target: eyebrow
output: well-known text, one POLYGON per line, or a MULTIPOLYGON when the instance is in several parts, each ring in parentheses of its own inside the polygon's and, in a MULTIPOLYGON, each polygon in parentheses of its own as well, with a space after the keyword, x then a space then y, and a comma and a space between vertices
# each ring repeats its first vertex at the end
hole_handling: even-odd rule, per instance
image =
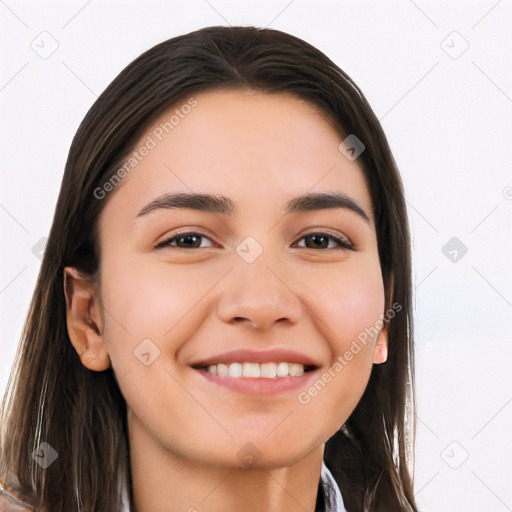
MULTIPOLYGON (((232 216, 236 211, 236 206, 233 200, 222 195, 216 195, 196 193, 169 193, 159 197, 142 208, 137 215, 138 218, 156 210, 165 209, 188 208, 206 212, 232 216)), ((355 213, 368 223, 372 222, 369 214, 351 198, 347 194, 336 192, 326 192, 322 193, 307 193, 289 200, 285 205, 284 210, 285 214, 327 209, 342 208, 347 209, 355 213)))

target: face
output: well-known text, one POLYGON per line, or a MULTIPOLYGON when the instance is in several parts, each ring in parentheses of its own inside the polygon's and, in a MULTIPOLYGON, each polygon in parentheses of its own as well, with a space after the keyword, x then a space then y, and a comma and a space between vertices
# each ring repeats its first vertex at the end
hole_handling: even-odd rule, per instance
POLYGON ((193 108, 174 107, 158 119, 140 139, 138 161, 110 195, 100 217, 102 330, 101 336, 129 410, 131 433, 148 438, 174 455, 224 467, 240 467, 247 451, 256 466, 269 467, 294 464, 327 440, 344 424, 363 394, 372 368, 386 346, 385 330, 374 332, 385 310, 384 293, 370 198, 359 163, 346 158, 338 148, 342 140, 328 122, 309 105, 290 95, 224 91, 198 94, 193 108), (187 200, 183 194, 216 195, 216 201, 187 200), (323 195, 300 201, 295 198, 315 194, 331 194, 329 203, 323 195), (175 119, 165 126, 177 108, 175 119))

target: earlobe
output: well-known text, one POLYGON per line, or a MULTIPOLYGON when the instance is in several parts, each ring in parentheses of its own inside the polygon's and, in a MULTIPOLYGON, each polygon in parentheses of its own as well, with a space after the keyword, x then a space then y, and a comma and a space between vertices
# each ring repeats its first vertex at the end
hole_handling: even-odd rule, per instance
POLYGON ((376 364, 381 364, 387 362, 388 352, 388 324, 386 324, 381 330, 378 335, 376 344, 374 349, 373 362, 376 364))
POLYGON ((105 346, 99 300, 93 285, 89 280, 72 267, 65 267, 64 272, 64 291, 66 299, 66 312, 68 335, 84 366, 93 371, 104 371, 110 367, 110 358, 105 346))
MULTIPOLYGON (((387 321, 379 332, 374 350, 373 359, 374 364, 381 364, 387 362, 388 352, 388 337, 389 321, 387 321)), ((394 274, 391 272, 388 278, 388 286, 386 286, 387 291, 386 295, 387 297, 386 304, 391 304, 393 296, 394 288, 394 274)))

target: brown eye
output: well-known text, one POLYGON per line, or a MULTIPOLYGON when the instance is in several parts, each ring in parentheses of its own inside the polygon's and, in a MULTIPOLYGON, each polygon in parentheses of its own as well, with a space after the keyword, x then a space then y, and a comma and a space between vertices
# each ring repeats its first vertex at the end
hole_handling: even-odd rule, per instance
MULTIPOLYGON (((202 239, 210 240, 210 238, 200 233, 191 232, 187 232, 176 235, 161 242, 156 245, 155 248, 158 249, 166 247, 172 247, 190 249, 204 248, 205 246, 200 243, 202 239)), ((205 247, 210 247, 214 245, 210 245, 205 247)))
POLYGON ((321 232, 317 233, 311 233, 301 237, 301 240, 305 240, 305 246, 301 246, 310 249, 331 249, 342 248, 347 249, 354 250, 354 246, 349 242, 342 238, 329 233, 324 233, 321 232), (330 242, 334 242, 334 244, 329 246, 330 242))

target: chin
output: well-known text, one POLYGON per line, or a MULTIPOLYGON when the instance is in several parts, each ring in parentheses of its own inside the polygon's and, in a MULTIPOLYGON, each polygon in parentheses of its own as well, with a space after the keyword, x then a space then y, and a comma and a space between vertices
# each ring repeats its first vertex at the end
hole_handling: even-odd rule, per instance
POLYGON ((308 442, 304 442, 302 448, 300 443, 296 441, 289 441, 285 445, 281 442, 273 442, 268 439, 263 438, 251 437, 246 435, 244 441, 240 443, 234 448, 226 447, 222 453, 212 454, 212 464, 219 467, 243 470, 268 470, 292 466, 302 460, 315 447, 310 447, 308 442))

